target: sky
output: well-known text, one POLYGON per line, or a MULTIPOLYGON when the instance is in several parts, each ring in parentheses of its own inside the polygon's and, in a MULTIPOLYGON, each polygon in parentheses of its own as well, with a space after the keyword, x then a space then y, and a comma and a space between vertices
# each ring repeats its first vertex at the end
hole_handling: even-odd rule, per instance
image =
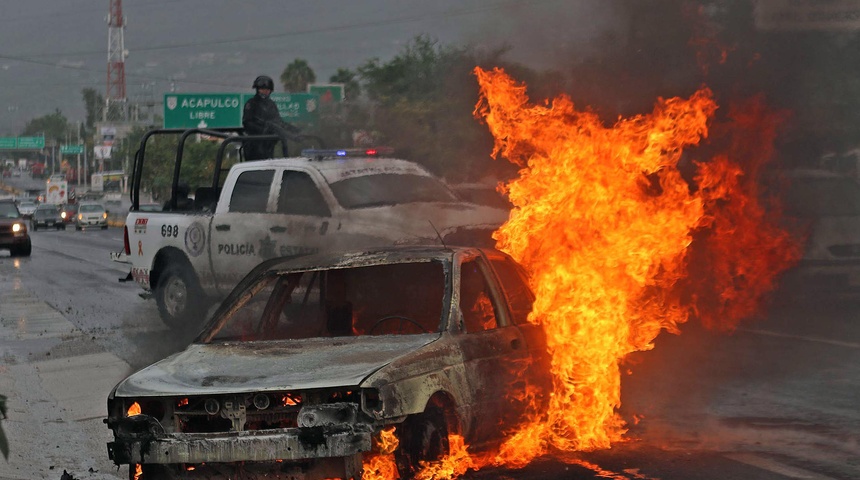
MULTIPOLYGON (((252 79, 263 73, 277 79, 284 67, 299 57, 307 61, 316 73, 318 82, 325 82, 339 68, 353 69, 371 59, 389 60, 417 35, 425 34, 445 45, 468 45, 480 48, 510 47, 507 58, 540 69, 577 61, 594 49, 602 33, 616 28, 611 0, 322 0, 311 1, 269 0, 124 0, 127 98, 131 101, 161 101, 166 92, 249 92, 252 79)), ((80 90, 92 87, 104 95, 107 88, 108 0, 0 0, 3 11, 0 21, 0 135, 18 135, 29 120, 59 110, 72 122, 84 121, 85 112, 80 90)))

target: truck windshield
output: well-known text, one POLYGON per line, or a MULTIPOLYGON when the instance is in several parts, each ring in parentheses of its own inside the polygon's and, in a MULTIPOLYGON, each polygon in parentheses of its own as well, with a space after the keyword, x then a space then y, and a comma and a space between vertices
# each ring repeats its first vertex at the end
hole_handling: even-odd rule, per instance
POLYGON ((445 274, 441 263, 430 261, 314 271, 285 274, 271 274, 249 288, 246 296, 202 337, 205 343, 224 341, 254 341, 378 335, 407 335, 436 332, 440 331, 445 293, 445 274))
POLYGON ((340 205, 347 209, 353 209, 421 202, 456 202, 457 198, 446 186, 433 177, 417 175, 393 174, 379 174, 354 177, 338 181, 331 184, 331 188, 340 205))
POLYGON ((19 215, 17 208, 13 204, 9 203, 0 203, 0 218, 17 218, 19 215))

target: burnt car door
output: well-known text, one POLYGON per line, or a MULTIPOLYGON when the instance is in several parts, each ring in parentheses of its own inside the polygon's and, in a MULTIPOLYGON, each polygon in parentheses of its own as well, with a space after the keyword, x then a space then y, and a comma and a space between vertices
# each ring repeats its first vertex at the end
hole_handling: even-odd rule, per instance
POLYGON ((473 442, 485 442, 500 438, 502 434, 515 426, 522 413, 522 398, 525 394, 526 383, 522 380, 529 365, 529 354, 523 333, 511 322, 503 293, 498 287, 491 269, 484 258, 476 256, 463 261, 460 266, 458 296, 460 316, 458 341, 463 354, 467 376, 471 389, 475 418, 470 437, 473 442))

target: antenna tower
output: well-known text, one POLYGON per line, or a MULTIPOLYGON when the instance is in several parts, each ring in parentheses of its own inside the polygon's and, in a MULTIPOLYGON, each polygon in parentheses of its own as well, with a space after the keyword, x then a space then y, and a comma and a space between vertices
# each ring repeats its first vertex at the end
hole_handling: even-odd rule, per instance
POLYGON ((125 20, 122 13, 122 0, 110 0, 109 13, 107 19, 108 27, 107 89, 105 110, 102 120, 125 120, 127 103, 124 61, 128 53, 124 47, 124 30, 125 20))

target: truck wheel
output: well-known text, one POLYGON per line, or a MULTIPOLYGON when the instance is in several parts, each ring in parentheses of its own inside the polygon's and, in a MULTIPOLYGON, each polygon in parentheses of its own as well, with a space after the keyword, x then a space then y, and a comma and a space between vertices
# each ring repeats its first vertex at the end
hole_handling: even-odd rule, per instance
POLYGON ((448 430, 444 413, 439 407, 429 407, 423 413, 408 417, 401 426, 402 432, 399 447, 395 454, 399 471, 401 478, 411 478, 418 470, 420 461, 429 462, 437 461, 450 453, 448 438, 448 430))
POLYGON ((190 325, 196 326, 205 319, 201 318, 205 313, 206 299, 194 276, 187 269, 180 265, 171 264, 167 266, 159 276, 155 291, 155 299, 162 319, 170 328, 179 328, 190 325))

